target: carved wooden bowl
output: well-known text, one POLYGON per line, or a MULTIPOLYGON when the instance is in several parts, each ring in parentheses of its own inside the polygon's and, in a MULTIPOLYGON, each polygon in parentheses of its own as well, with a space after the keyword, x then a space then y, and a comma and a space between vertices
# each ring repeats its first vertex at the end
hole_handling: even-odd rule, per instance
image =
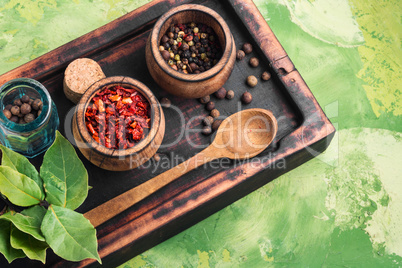
POLYGON ((151 75, 158 85, 168 92, 174 95, 186 98, 199 98, 210 94, 222 87, 229 77, 232 71, 236 57, 236 49, 233 37, 228 26, 222 17, 215 11, 202 5, 186 4, 172 9, 159 18, 149 36, 146 46, 146 60, 148 69, 151 75), (159 50, 161 39, 171 25, 181 23, 188 23, 190 22, 201 23, 209 26, 213 29, 217 36, 223 53, 219 61, 209 70, 196 74, 187 74, 179 72, 169 66, 162 56, 159 50))
POLYGON ((118 171, 130 170, 139 166, 151 158, 155 154, 163 140, 165 129, 165 120, 163 112, 157 99, 148 87, 136 80, 128 77, 118 76, 113 76, 99 80, 89 87, 80 100, 76 108, 72 124, 73 133, 77 146, 81 152, 90 162, 99 167, 107 170, 118 171), (143 139, 138 142, 135 146, 125 149, 113 149, 107 148, 93 139, 88 130, 85 123, 85 113, 90 102, 97 92, 103 89, 107 86, 113 86, 120 85, 127 88, 135 89, 145 97, 150 105, 150 111, 151 125, 149 131, 143 139))

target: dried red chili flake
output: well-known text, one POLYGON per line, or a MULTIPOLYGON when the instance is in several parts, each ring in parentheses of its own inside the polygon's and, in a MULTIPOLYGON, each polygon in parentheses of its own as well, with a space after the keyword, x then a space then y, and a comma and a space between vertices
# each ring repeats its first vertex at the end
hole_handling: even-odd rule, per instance
POLYGON ((127 88, 117 85, 118 86, 106 87, 98 92, 92 99, 85 112, 85 119, 87 130, 95 141, 108 148, 115 149, 126 149, 132 147, 137 143, 144 138, 150 127, 150 103, 136 90, 131 88, 127 88))

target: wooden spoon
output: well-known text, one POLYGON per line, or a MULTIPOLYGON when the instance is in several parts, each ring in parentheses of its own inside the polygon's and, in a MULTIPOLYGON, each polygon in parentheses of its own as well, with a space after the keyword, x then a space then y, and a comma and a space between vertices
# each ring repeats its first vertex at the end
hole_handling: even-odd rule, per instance
POLYGON ((232 159, 245 159, 253 157, 257 155, 267 148, 275 136, 278 128, 276 120, 271 111, 256 108, 241 111, 234 114, 224 120, 218 129, 214 140, 211 145, 193 157, 163 173, 124 193, 83 214, 96 227, 122 212, 170 183, 184 174, 212 160, 226 157, 232 159))

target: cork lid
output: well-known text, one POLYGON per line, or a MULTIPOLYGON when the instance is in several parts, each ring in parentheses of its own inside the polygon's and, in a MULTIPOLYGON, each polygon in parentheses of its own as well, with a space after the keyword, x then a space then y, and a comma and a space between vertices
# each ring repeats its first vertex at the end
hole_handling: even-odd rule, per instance
POLYGON ((87 58, 80 58, 71 62, 66 69, 64 74, 63 89, 65 94, 68 99, 77 104, 85 91, 94 83, 106 77, 101 68, 97 62, 91 59, 87 58))

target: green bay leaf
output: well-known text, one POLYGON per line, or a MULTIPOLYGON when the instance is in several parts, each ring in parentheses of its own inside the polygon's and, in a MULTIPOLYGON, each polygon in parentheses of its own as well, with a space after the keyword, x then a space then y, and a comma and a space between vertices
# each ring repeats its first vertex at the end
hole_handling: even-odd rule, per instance
POLYGON ((11 231, 12 223, 8 221, 2 220, 0 218, 0 253, 2 253, 9 263, 18 258, 22 258, 26 256, 22 250, 13 248, 11 245, 10 240, 11 231))
POLYGON ((20 173, 25 175, 35 181, 43 193, 43 183, 36 168, 31 164, 27 158, 20 154, 15 152, 8 148, 3 146, 4 145, 0 145, 0 149, 2 152, 2 160, 1 165, 3 166, 7 166, 19 172, 20 173))
POLYGON ((49 246, 46 242, 37 240, 32 236, 14 227, 11 230, 10 243, 13 248, 22 250, 28 258, 41 261, 44 264, 46 260, 46 250, 49 246))
POLYGON ((89 258, 96 259, 100 264, 101 261, 97 251, 97 244, 96 231, 89 221, 81 214, 67 208, 50 205, 42 223, 41 229, 46 239, 46 241, 55 253, 59 256, 70 261, 80 261, 89 258))
POLYGON ((40 206, 34 206, 24 210, 20 213, 8 212, 0 216, 0 219, 4 219, 12 222, 16 228, 25 233, 32 235, 36 239, 42 241, 46 241, 40 229, 43 218, 46 212, 46 209, 40 206))
POLYGON ((35 181, 23 174, 22 174, 7 166, 0 166, 0 192, 9 199, 11 203, 20 206, 30 206, 38 204, 44 197, 43 193, 35 181))
POLYGON ((68 140, 66 139, 57 131, 56 134, 56 138, 52 146, 48 150, 44 156, 43 162, 39 172, 44 182, 44 186, 46 193, 46 200, 51 204, 72 209, 73 210, 79 207, 83 203, 87 196, 88 192, 88 174, 83 164, 77 155, 75 150, 68 140))

